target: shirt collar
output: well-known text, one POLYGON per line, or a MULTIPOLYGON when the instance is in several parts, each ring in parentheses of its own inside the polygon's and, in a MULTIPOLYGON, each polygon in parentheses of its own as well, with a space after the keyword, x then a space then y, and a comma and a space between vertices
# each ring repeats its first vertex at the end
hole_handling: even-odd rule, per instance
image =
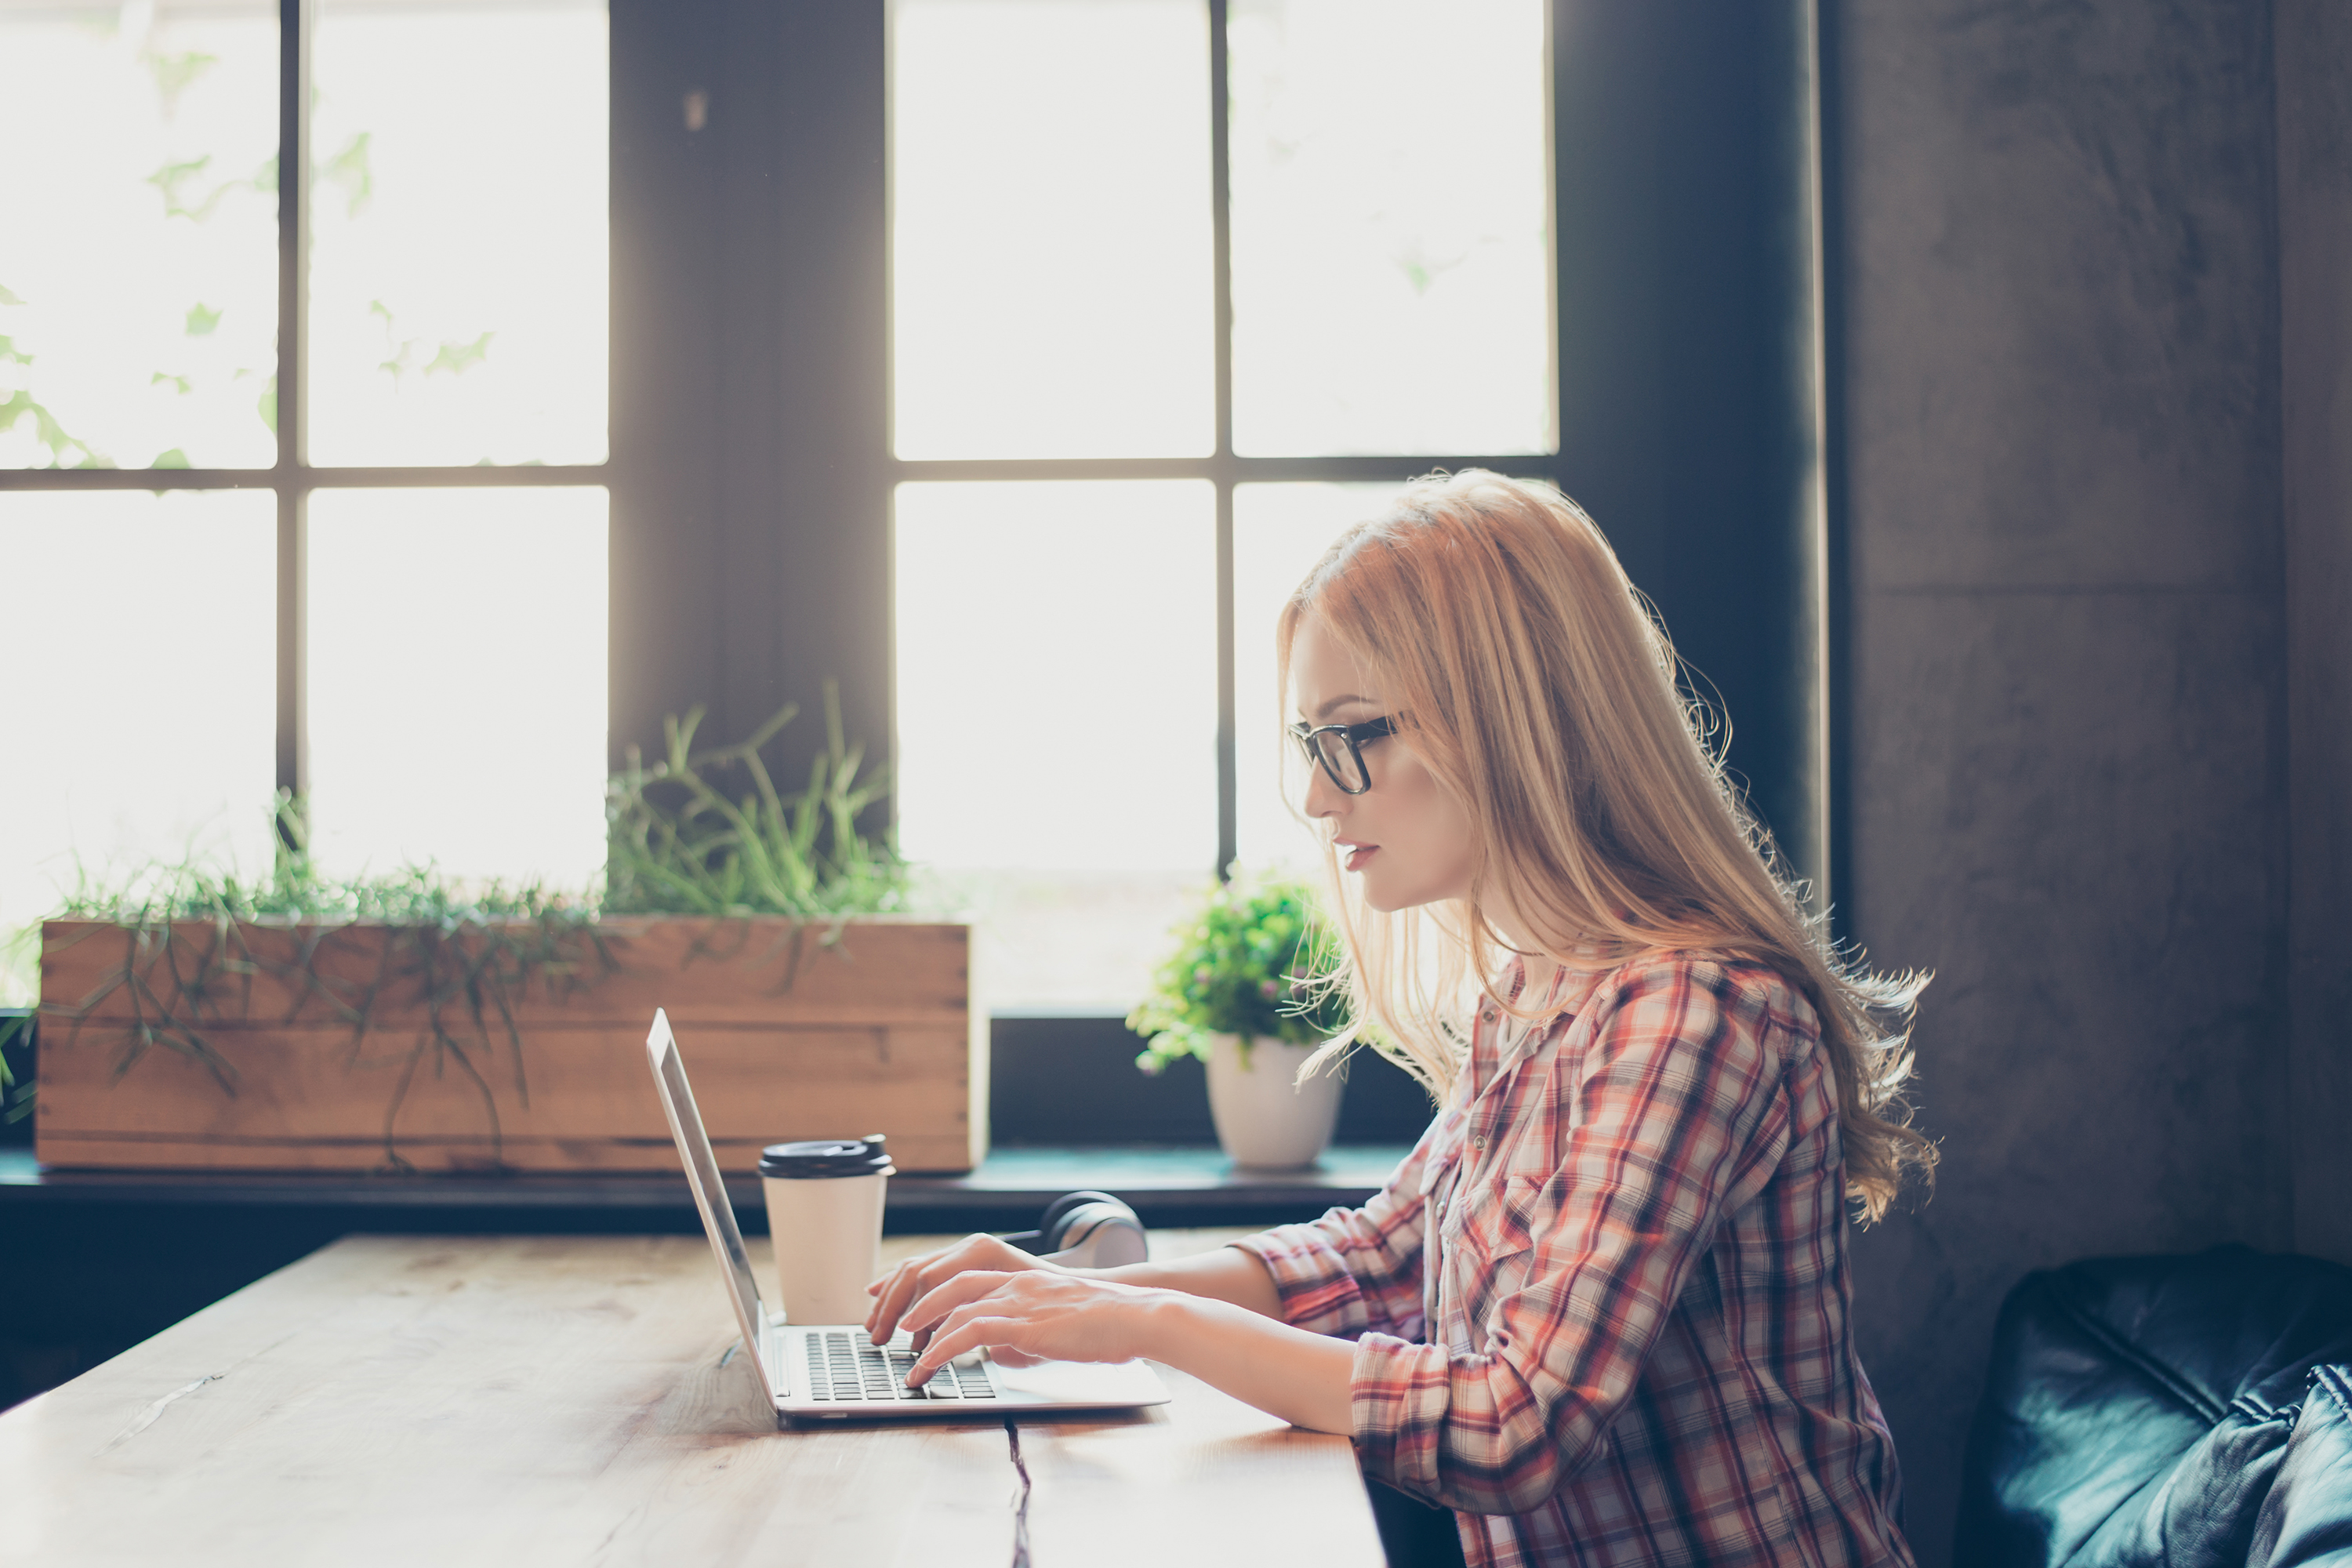
MULTIPOLYGON (((1491 1027, 1495 1066, 1486 1081, 1496 1081, 1563 1019, 1580 1011, 1609 971, 1606 965, 1595 963, 1557 967, 1539 997, 1523 1010, 1534 1014, 1531 1021, 1524 1021, 1498 1009, 1491 1027)), ((1528 979, 1526 960, 1515 953, 1499 978, 1506 1001, 1513 1007, 1522 1007, 1528 979)))

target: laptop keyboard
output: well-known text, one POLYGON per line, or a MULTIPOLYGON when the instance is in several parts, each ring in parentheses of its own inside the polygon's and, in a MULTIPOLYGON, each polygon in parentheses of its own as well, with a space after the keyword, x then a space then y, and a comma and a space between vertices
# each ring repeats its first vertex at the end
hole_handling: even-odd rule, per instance
POLYGON ((917 1352, 907 1346, 877 1347, 860 1331, 810 1332, 803 1340, 811 1373, 811 1397, 816 1400, 906 1402, 992 1399, 996 1396, 983 1364, 975 1357, 945 1363, 921 1389, 907 1387, 905 1378, 917 1359, 917 1352))

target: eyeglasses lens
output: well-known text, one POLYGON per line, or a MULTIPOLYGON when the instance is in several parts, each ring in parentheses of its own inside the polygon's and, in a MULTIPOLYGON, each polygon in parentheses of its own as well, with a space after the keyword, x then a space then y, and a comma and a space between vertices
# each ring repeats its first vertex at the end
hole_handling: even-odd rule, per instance
POLYGON ((1357 753, 1339 731, 1332 731, 1317 734, 1314 739, 1321 763, 1344 791, 1350 793, 1362 793, 1368 782, 1357 753))

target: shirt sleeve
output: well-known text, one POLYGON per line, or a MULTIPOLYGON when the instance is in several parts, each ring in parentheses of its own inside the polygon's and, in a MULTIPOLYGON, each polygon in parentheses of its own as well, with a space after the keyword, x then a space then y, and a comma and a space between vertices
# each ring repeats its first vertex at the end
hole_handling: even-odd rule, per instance
POLYGON ((1781 1033, 1769 1026, 1781 983, 1767 973, 1682 960, 1633 973, 1595 998, 1595 1036, 1570 1074, 1556 1082, 1559 1163, 1548 1178, 1514 1179, 1494 1204, 1495 1225, 1476 1237, 1488 1262, 1532 1250, 1523 1287, 1492 1304, 1475 1354, 1370 1333, 1358 1342, 1352 1371, 1353 1437, 1365 1471, 1442 1504, 1475 1513, 1522 1513, 1538 1506, 1589 1458, 1630 1394, 1691 1269, 1727 1215, 1759 1192, 1786 1151, 1790 1125, 1781 1033), (1511 1213, 1557 1215, 1547 1235, 1511 1230, 1511 1213))
POLYGON ((1333 1208, 1316 1221, 1280 1226, 1231 1244, 1258 1259, 1270 1274, 1279 1293, 1284 1322, 1313 1331, 1347 1338, 1372 1331, 1411 1342, 1424 1333, 1422 1176, 1444 1118, 1438 1118, 1380 1191, 1360 1209, 1333 1208))

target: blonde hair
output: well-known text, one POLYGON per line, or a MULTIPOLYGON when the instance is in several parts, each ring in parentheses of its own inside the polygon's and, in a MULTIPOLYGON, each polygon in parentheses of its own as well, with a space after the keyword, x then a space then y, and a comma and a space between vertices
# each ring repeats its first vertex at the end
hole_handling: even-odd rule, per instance
POLYGON ((1510 1009, 1498 986, 1509 952, 1486 911, 1504 908, 1547 957, 1583 971, 1614 966, 1646 952, 1706 951, 1771 968, 1813 1005, 1836 1085, 1849 1196, 1875 1219, 1898 1192, 1907 1168, 1931 1175, 1935 1147, 1910 1127, 1901 1089, 1912 1066, 1906 1026, 1925 976, 1876 976, 1839 955, 1705 740, 1706 713, 1677 689, 1675 655, 1595 523, 1559 491, 1476 469, 1413 482, 1387 513, 1343 533, 1286 605, 1277 629, 1278 670, 1286 693, 1294 639, 1305 616, 1375 678, 1402 738, 1473 823, 1473 885, 1466 900, 1383 915, 1349 890, 1326 836, 1326 860, 1344 955, 1328 982, 1348 996, 1354 1026, 1325 1050, 1336 1057, 1367 1032, 1444 1098, 1464 1061, 1463 1016, 1481 994, 1510 1009))

